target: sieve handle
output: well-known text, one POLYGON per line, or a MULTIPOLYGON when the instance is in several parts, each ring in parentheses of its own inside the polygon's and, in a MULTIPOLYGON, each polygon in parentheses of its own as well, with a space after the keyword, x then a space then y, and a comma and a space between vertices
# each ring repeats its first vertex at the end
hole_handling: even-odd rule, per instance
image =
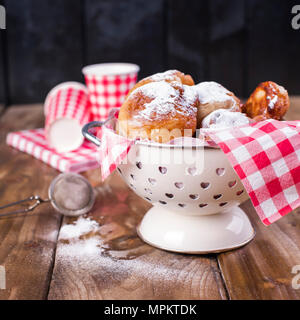
POLYGON ((51 199, 46 199, 44 200, 38 196, 36 195, 37 196, 32 196, 28 198, 14 202, 0 207, 0 211, 2 209, 4 209, 21 204, 26 202, 30 202, 35 201, 32 205, 30 205, 26 208, 21 209, 9 212, 3 213, 0 214, 0 217, 16 214, 20 213, 24 213, 32 211, 39 205, 42 203, 49 202, 50 200, 51 199))

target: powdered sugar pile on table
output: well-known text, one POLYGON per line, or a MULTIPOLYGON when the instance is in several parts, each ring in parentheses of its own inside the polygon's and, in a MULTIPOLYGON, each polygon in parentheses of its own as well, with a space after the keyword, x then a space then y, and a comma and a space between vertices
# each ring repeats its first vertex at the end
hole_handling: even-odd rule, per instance
POLYGON ((60 231, 60 234, 59 239, 64 240, 78 239, 81 236, 85 235, 91 232, 96 232, 100 230, 100 227, 96 220, 92 220, 89 218, 80 217, 79 219, 72 224, 68 224, 63 226, 60 231))
POLYGON ((101 253, 103 251, 101 247, 103 241, 99 235, 100 227, 97 221, 91 219, 89 218, 81 217, 71 224, 66 224, 61 228, 59 236, 59 240, 67 241, 67 243, 61 242, 59 246, 59 251, 60 259, 69 263, 73 263, 74 260, 81 261, 85 266, 89 267, 91 261, 97 258, 101 253))

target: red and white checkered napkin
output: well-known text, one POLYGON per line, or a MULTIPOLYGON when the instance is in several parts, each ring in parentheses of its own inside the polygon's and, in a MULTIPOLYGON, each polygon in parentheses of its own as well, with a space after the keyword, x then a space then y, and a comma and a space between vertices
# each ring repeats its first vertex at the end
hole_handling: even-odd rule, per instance
POLYGON ((80 172, 99 167, 99 151, 96 146, 86 140, 77 150, 71 152, 59 153, 49 147, 44 134, 44 129, 32 129, 34 130, 29 130, 9 133, 6 140, 7 144, 19 150, 29 154, 55 168, 62 172, 80 172))
MULTIPOLYGON (((268 120, 253 124, 239 127, 222 129, 220 130, 205 129, 202 133, 208 135, 221 148, 228 158, 232 166, 240 178, 260 218, 264 224, 268 225, 274 222, 300 205, 300 121, 284 121, 268 120)), ((125 158, 134 142, 118 135, 111 130, 104 127, 102 136, 101 157, 102 178, 105 179, 125 158)))
POLYGON ((102 130, 100 152, 100 157, 101 161, 100 163, 102 180, 105 180, 121 163, 127 156, 131 147, 135 142, 134 140, 130 140, 125 137, 121 136, 117 134, 111 129, 103 125, 102 130))
POLYGON ((214 131, 210 130, 204 130, 210 137, 223 151, 241 180, 260 218, 264 224, 269 225, 299 206, 300 206, 300 121, 291 121, 287 122, 272 120, 267 120, 250 125, 214 131))

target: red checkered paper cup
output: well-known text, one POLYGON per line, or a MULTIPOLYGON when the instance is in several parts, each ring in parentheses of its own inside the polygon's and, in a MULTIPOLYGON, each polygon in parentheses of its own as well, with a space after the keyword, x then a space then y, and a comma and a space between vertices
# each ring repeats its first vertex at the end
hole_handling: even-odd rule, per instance
POLYGON ((109 112, 112 108, 120 108, 123 102, 130 89, 133 87, 137 80, 137 75, 140 68, 138 65, 127 63, 105 63, 101 64, 97 64, 84 67, 82 71, 85 77, 86 83, 89 93, 89 101, 91 109, 91 117, 92 121, 103 121, 107 119, 109 112))
POLYGON ((67 152, 75 150, 80 147, 84 139, 81 130, 82 126, 90 120, 90 112, 88 102, 88 92, 86 87, 80 83, 76 82, 65 82, 53 88, 47 96, 44 104, 45 122, 45 130, 46 136, 49 146, 60 152, 67 152))

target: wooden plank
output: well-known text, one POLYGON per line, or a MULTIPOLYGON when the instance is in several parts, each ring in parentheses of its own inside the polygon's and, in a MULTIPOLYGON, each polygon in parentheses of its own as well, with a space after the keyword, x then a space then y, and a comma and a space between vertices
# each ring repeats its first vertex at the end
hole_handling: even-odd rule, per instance
POLYGON ((38 3, 34 0, 21 1, 15 0, 11 0, 6 2, 7 16, 8 63, 10 94, 11 104, 22 103, 42 102, 49 91, 57 84, 64 81, 77 80, 83 80, 81 72, 81 67, 83 63, 82 50, 81 0, 46 0, 38 3))
POLYGON ((269 299, 291 299, 300 300, 300 291, 292 288, 292 279, 296 276, 292 272, 292 268, 300 263, 300 210, 296 210, 270 226, 266 227, 261 223, 256 213, 249 200, 249 201, 242 205, 242 209, 248 214, 256 231, 256 235, 254 239, 251 243, 240 249, 221 254, 218 257, 219 263, 228 292, 231 299, 256 299, 260 300, 269 299))
POLYGON ((164 40, 163 0, 144 1, 142 4, 140 0, 127 1, 117 0, 112 2, 106 1, 88 0, 84 2, 85 6, 85 36, 86 42, 85 46, 86 54, 86 63, 89 64, 105 62, 132 62, 141 66, 140 77, 142 77, 164 70, 163 56, 164 40))
POLYGON ((192 75, 196 83, 202 81, 207 80, 209 75, 209 67, 208 63, 209 53, 209 1, 201 0, 192 0, 187 3, 185 1, 175 0, 169 0, 167 8, 168 18, 167 31, 168 35, 168 55, 167 59, 168 63, 168 68, 174 68, 192 75))
MULTIPOLYGON (((49 204, 45 204, 29 214, 0 218, 0 264, 6 268, 6 290, 0 290, 0 299, 44 299, 47 295, 52 268, 57 236, 61 221, 61 217, 49 204)), ((11 148, 5 144, 6 134, 11 131, 41 127, 43 123, 43 110, 40 105, 35 106, 10 107, 0 119, 0 204, 2 205, 22 199, 34 194, 38 194, 43 197, 47 198, 47 190, 51 180, 57 175, 57 171, 28 155, 11 148)))
POLYGON ((209 52, 209 80, 219 82, 238 96, 244 96, 245 62, 244 60, 246 40, 245 33, 246 28, 245 9, 245 0, 231 0, 227 1, 217 0, 209 1, 210 17, 210 37, 209 52))
MULTIPOLYGON (((179 299, 226 299, 226 295, 214 256, 195 256, 170 253, 156 249, 143 243, 136 235, 136 226, 150 205, 134 194, 125 184, 117 174, 113 174, 104 184, 99 184, 99 171, 90 171, 87 176, 98 191, 97 201, 93 210, 89 216, 98 222, 101 226, 99 231, 80 238, 85 240, 99 236, 101 240, 101 248, 91 247, 87 251, 84 245, 78 247, 78 240, 74 242, 60 239, 57 247, 54 271, 48 298, 53 299, 179 299)), ((63 225, 70 224, 72 220, 65 218, 63 225)))
POLYGON ((255 0, 251 1, 246 1, 246 9, 248 16, 247 20, 248 32, 248 44, 247 48, 248 62, 248 79, 249 83, 247 96, 253 91, 257 84, 263 81, 272 80, 284 86, 288 89, 290 94, 299 94, 299 81, 298 76, 300 72, 300 64, 298 63, 299 55, 299 47, 300 43, 299 30, 293 30, 291 24, 292 16, 291 11, 296 2, 292 1, 286 1, 276 0, 272 1, 264 0, 255 0))

